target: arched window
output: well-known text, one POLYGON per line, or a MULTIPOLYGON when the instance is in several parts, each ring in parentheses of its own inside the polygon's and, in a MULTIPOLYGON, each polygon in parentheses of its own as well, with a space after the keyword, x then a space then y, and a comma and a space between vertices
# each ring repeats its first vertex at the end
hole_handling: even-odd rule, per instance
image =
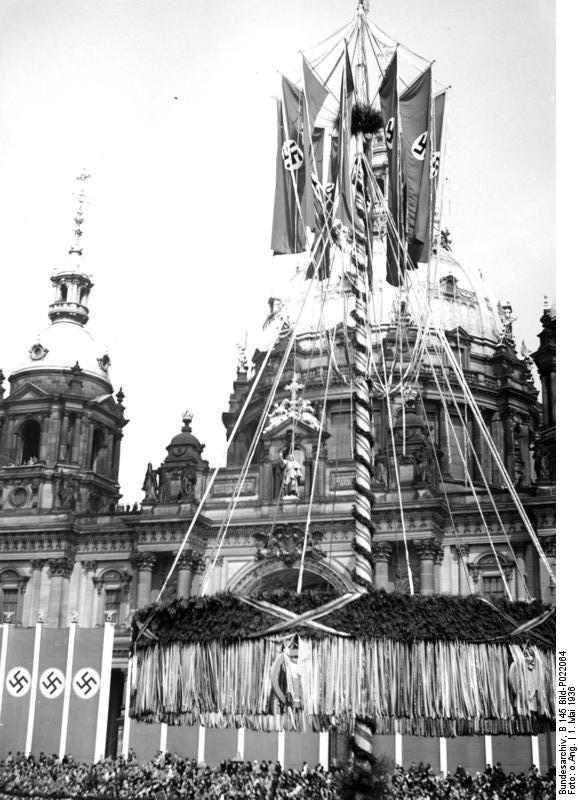
POLYGON ((21 579, 18 573, 14 570, 7 569, 0 573, 0 609, 4 620, 14 623, 18 621, 19 607, 19 591, 21 583, 21 579))
POLYGON ((22 446, 21 462, 25 464, 32 459, 38 459, 40 450, 41 426, 36 420, 28 420, 23 425, 20 431, 22 446))
POLYGON ((80 304, 84 304, 85 301, 87 297, 88 293, 86 288, 82 288, 80 292, 79 301, 80 304))
POLYGON ((484 597, 492 601, 506 597, 506 590, 502 576, 509 582, 512 576, 513 564, 509 562, 499 553, 497 563, 495 553, 487 553, 479 558, 475 564, 469 565, 474 581, 479 583, 479 593, 484 597))
POLYGON ((68 288, 66 284, 61 284, 60 287, 60 300, 63 301, 67 301, 68 295, 68 288))
POLYGON ((124 607, 130 578, 118 570, 111 569, 104 572, 95 582, 98 592, 102 594, 102 612, 103 616, 102 621, 109 621, 118 624, 124 624, 126 611, 124 607))

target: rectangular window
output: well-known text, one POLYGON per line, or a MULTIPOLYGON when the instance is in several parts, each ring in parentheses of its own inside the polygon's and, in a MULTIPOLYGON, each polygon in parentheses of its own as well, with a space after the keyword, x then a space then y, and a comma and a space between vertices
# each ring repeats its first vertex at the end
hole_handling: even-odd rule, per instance
POLYGON ((347 411, 332 413, 330 419, 330 437, 327 442, 328 448, 328 459, 352 459, 352 422, 351 413, 348 409, 347 411))
POLYGON ((116 612, 116 620, 118 623, 119 619, 121 600, 121 590, 117 588, 107 588, 105 591, 104 608, 105 612, 116 612))
POLYGON ((505 587, 502 578, 499 576, 482 576, 482 595, 490 600, 505 597, 505 587))
POLYGON ((18 588, 2 588, 2 613, 11 613, 16 614, 18 603, 18 588))

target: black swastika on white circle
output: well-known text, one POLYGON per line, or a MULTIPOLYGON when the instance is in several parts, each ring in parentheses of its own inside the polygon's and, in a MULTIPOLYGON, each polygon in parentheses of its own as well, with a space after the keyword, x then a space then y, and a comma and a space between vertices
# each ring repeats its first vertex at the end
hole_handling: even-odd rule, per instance
POLYGON ((100 683, 99 674, 92 668, 86 667, 78 670, 75 675, 73 681, 73 687, 76 695, 82 699, 91 699, 98 691, 100 683))
POLYGON ((413 155, 418 161, 424 161, 427 144, 428 137, 428 133, 429 132, 425 131, 416 138, 413 143, 411 150, 413 155))
POLYGON ((302 151, 294 140, 287 140, 283 143, 282 150, 282 156, 285 169, 292 171, 299 169, 303 163, 304 159, 302 151))
POLYGON ((436 151, 432 153, 431 162, 431 177, 436 178, 439 172, 440 162, 440 151, 436 151))
POLYGON ((39 683, 41 694, 48 699, 54 699, 60 696, 64 689, 65 681, 64 676, 61 670, 56 668, 48 668, 43 671, 39 683))
POLYGON ((394 136, 395 120, 392 116, 388 121, 385 130, 385 137, 387 148, 391 150, 392 148, 394 136))
POLYGON ((10 695, 17 698, 25 696, 30 689, 31 679, 29 671, 25 668, 20 666, 16 666, 9 671, 6 680, 6 687, 10 695))

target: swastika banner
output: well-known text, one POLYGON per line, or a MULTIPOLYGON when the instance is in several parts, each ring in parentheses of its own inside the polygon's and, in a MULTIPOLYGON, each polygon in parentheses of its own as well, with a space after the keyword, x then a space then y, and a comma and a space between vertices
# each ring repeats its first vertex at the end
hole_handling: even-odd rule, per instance
MULTIPOLYGON (((88 761, 93 760, 95 752, 100 699, 103 688, 101 677, 101 668, 103 657, 103 628, 93 629, 85 629, 79 628, 76 633, 71 684, 70 705, 66 751, 74 754, 76 758, 88 761)), ((108 690, 105 713, 108 714, 108 690)), ((105 663, 109 654, 105 655, 105 663)), ((108 671, 110 676, 110 666, 108 671)))
POLYGON ((2 640, 0 646, 0 717, 3 725, 0 737, 0 759, 10 751, 21 751, 38 755, 41 751, 62 756, 68 754, 82 760, 91 761, 105 755, 114 627, 107 623, 104 627, 93 629, 80 629, 75 625, 61 629, 51 629, 39 624, 32 628, 20 628, 9 625, 2 626, 2 640))
POLYGON ((32 670, 35 633, 34 629, 24 629, 3 625, 3 641, 6 636, 6 651, 5 674, 2 688, 2 703, 1 720, 3 725, 0 737, 0 757, 4 758, 9 751, 25 751, 26 739, 32 684, 32 670))
POLYGON ((59 740, 62 723, 64 692, 66 679, 66 663, 69 634, 69 629, 48 629, 42 626, 38 665, 38 684, 36 698, 35 716, 32 733, 32 753, 57 753, 59 749, 59 740))

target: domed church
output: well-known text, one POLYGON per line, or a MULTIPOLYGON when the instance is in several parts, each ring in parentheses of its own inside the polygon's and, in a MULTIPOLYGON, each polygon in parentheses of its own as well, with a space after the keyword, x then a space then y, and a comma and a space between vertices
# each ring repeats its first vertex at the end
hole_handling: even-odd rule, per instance
MULTIPOLYGON (((81 631, 114 625, 106 715, 106 754, 115 754, 128 745, 143 759, 165 748, 214 764, 239 752, 244 758, 279 758, 286 767, 344 756, 341 737, 312 733, 261 734, 250 731, 186 728, 139 723, 126 716, 126 674, 130 622, 134 612, 155 600, 214 472, 186 412, 179 432, 167 420, 167 455, 143 467, 143 496, 139 507, 123 507, 118 479, 125 414, 123 391, 110 383, 110 357, 93 339, 88 329, 91 279, 78 264, 51 276, 54 295, 48 309, 49 325, 28 347, 27 358, 0 382, 0 603, 5 631, 38 627, 65 631, 73 623, 81 631)), ((248 595, 268 589, 294 586, 304 551, 303 587, 353 591, 352 507, 354 466, 351 438, 351 309, 328 296, 324 311, 327 336, 320 339, 315 329, 321 300, 315 287, 297 324, 290 302, 271 297, 262 335, 267 339, 276 322, 281 333, 265 365, 265 344, 250 359, 241 351, 223 424, 228 437, 245 409, 224 468, 219 471, 169 582, 164 598, 196 596, 204 579, 210 593, 228 590, 248 595), (291 356, 283 362, 284 333, 293 323, 299 326, 291 356), (250 392, 262 366, 259 384, 250 392), (328 353, 333 367, 328 379, 328 353)), ((376 287, 371 333, 372 359, 389 366, 395 382, 397 365, 406 365, 412 377, 387 405, 384 386, 374 385, 372 416, 374 447, 373 550, 376 588, 407 593, 410 583, 421 595, 478 595, 555 602, 550 580, 455 382, 444 383, 446 355, 421 336, 415 309, 385 284, 376 287)), ((520 354, 514 338, 512 306, 493 300, 481 277, 471 277, 454 257, 446 234, 435 264, 421 284, 437 324, 443 329, 551 565, 555 564, 555 316, 549 305, 543 310, 537 351, 520 354), (541 379, 541 401, 531 373, 535 363, 541 379)), ((505 770, 526 768, 537 757, 543 770, 554 761, 550 735, 540 735, 533 744, 528 737, 458 737, 447 741, 448 768, 480 769, 498 753, 505 770)), ((375 752, 392 752, 405 765, 422 760, 441 767, 436 738, 376 736, 375 752)))

